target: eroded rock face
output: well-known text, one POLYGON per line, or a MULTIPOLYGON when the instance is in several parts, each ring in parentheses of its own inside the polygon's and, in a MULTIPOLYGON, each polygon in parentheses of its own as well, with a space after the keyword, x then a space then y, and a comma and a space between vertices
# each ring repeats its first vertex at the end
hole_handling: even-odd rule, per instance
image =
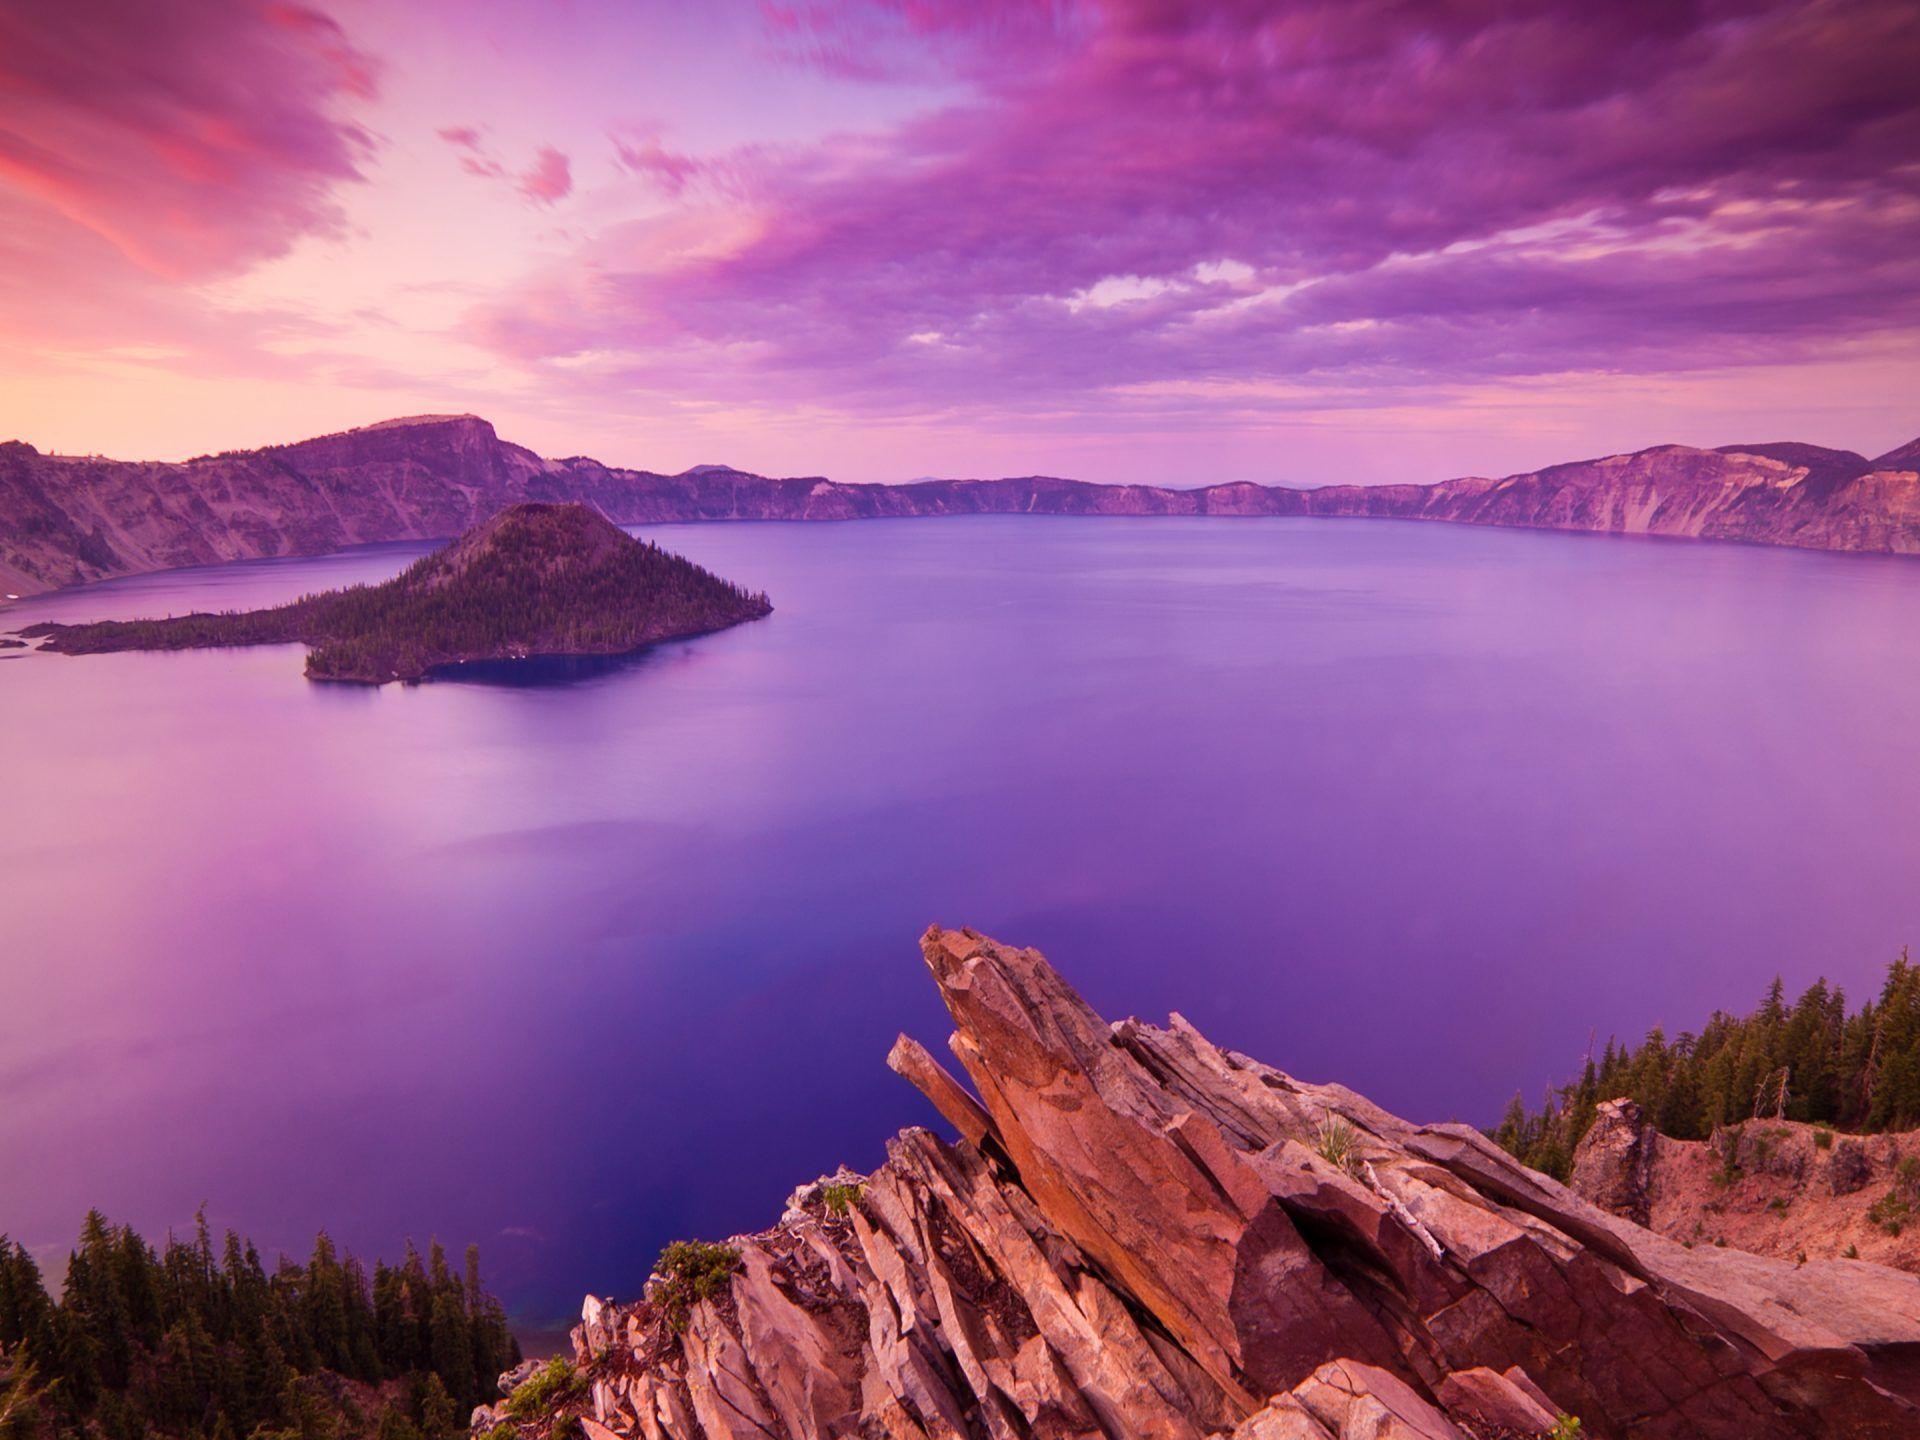
POLYGON ((1725 1246, 1789 1260, 1859 1259, 1920 1274, 1920 1228, 1911 1222, 1920 1209, 1920 1133, 1846 1136, 1806 1123, 1763 1119, 1722 1127, 1707 1141, 1689 1141, 1660 1136, 1623 1101, 1603 1103, 1594 1127, 1575 1152, 1571 1187, 1585 1198, 1619 1216, 1640 1219, 1661 1234, 1694 1247, 1725 1246))
POLYGON ((1636 1101, 1624 1098, 1600 1103, 1595 1120, 1575 1151, 1570 1182, 1573 1190, 1601 1208, 1641 1225, 1650 1223, 1652 1179, 1659 1134, 1636 1101))
POLYGON ((1167 1028, 1103 1022, 1036 952, 1005 948, 972 932, 933 929, 922 948, 956 1025, 950 1046, 977 1090, 977 1101, 921 1047, 897 1046, 894 1061, 963 1132, 956 1144, 910 1129, 863 1183, 843 1175, 801 1189, 775 1229, 733 1240, 740 1264, 723 1293, 692 1306, 678 1332, 659 1306, 594 1304, 574 1343, 591 1385, 588 1434, 667 1440, 1067 1440, 1348 1440, 1508 1440, 1571 1413, 1598 1440, 1920 1435, 1920 1279, 1847 1261, 1786 1264, 1728 1250, 1686 1248, 1608 1213, 1517 1163, 1468 1127, 1410 1125, 1340 1087, 1310 1085, 1211 1044, 1177 1016, 1167 1028))

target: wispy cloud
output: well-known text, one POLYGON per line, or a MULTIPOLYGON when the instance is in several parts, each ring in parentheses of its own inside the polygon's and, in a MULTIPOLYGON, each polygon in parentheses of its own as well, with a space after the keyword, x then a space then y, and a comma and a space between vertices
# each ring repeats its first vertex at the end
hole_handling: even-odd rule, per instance
POLYGON ((379 69, 327 15, 305 7, 240 0, 192 0, 158 7, 138 0, 101 0, 86 4, 29 4, 0 7, 0 93, 7 96, 0 136, 0 214, 37 202, 107 241, 142 268, 170 278, 190 280, 229 272, 283 252, 302 235, 336 230, 342 222, 334 187, 358 180, 375 139, 343 114, 344 103, 374 94, 379 69))
POLYGON ((549 206, 567 197, 574 191, 570 157, 550 144, 539 148, 530 164, 516 173, 490 149, 479 127, 468 125, 440 127, 436 135, 459 153, 460 166, 471 175, 509 182, 518 193, 537 206, 549 206))

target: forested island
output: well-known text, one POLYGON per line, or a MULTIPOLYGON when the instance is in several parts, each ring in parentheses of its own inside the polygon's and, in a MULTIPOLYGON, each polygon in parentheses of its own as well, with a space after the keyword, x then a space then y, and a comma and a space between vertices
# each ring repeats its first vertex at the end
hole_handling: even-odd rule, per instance
POLYGON ((436 1242, 424 1260, 410 1244, 398 1266, 376 1263, 371 1273, 322 1233, 305 1265, 283 1258, 269 1270, 254 1245, 229 1230, 218 1249, 202 1214, 191 1238, 170 1237, 161 1251, 96 1211, 88 1214, 60 1285, 51 1291, 28 1250, 0 1234, 0 1437, 11 1440, 85 1436, 108 1440, 179 1437, 183 1440, 447 1440, 465 1433, 471 1407, 496 1393, 498 1375, 521 1360, 503 1310, 481 1283, 477 1248, 469 1247, 459 1274, 436 1242))
POLYGON ((286 605, 253 611, 81 624, 41 623, 20 633, 47 639, 43 648, 69 654, 303 643, 311 647, 305 671, 311 679, 371 683, 416 681, 460 663, 554 656, 603 656, 629 653, 661 641, 704 634, 767 615, 772 608, 765 594, 749 592, 649 542, 638 541, 585 505, 530 503, 513 505, 385 583, 307 596, 286 605))

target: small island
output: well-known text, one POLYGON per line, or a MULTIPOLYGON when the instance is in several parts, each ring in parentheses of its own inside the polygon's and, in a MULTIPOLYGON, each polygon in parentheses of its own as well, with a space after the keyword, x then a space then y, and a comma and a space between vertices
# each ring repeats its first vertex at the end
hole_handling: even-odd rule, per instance
POLYGON ((80 624, 40 623, 20 633, 45 639, 44 649, 69 654, 303 643, 311 647, 305 668, 309 679, 366 683, 415 682, 468 662, 628 654, 659 642, 710 633, 768 615, 772 608, 765 594, 749 592, 649 542, 634 539, 595 511, 581 504, 525 503, 508 508, 386 582, 308 596, 285 605, 253 611, 80 624))

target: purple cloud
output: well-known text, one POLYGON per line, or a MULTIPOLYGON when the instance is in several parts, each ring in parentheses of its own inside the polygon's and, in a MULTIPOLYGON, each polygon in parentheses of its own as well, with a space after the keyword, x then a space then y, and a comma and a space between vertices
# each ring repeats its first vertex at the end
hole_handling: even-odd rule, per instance
POLYGON ((881 136, 849 137, 804 151, 695 158, 636 143, 621 158, 681 203, 676 212, 610 229, 473 320, 480 339, 529 362, 591 353, 588 383, 807 399, 877 410, 1054 404, 1063 396, 1258 385, 1330 395, 1582 370, 1664 372, 1811 356, 1914 330, 1920 299, 1920 18, 1908 0, 1720 0, 1709 4, 1458 3, 1181 4, 1147 0, 1042 7, 905 0, 898 4, 785 6, 770 12, 779 42, 800 61, 839 73, 944 73, 968 97, 881 136), (723 192, 690 181, 719 169, 731 178, 723 192))

